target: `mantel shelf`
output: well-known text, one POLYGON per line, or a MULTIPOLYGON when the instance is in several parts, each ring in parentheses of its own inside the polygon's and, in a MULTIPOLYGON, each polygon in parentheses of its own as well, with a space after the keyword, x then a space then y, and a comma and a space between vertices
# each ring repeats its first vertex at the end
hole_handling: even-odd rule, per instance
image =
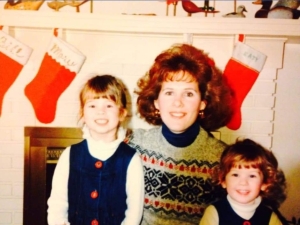
POLYGON ((296 20, 290 19, 269 19, 247 18, 214 18, 178 17, 156 16, 118 15, 99 14, 60 12, 48 12, 13 10, 8 10, 0 9, 0 25, 17 27, 38 28, 58 28, 79 30, 92 31, 135 33, 170 34, 174 34, 191 33, 197 35, 231 35, 242 34, 256 36, 263 36, 268 37, 272 36, 279 37, 285 37, 294 40, 300 44, 300 19, 296 20))

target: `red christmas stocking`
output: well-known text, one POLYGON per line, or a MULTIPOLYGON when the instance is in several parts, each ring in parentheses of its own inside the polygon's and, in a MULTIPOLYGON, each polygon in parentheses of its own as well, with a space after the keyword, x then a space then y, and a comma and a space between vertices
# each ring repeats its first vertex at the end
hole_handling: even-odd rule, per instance
POLYGON ((1 30, 2 27, 0 27, 0 117, 2 110, 2 105, 5 94, 17 78, 23 67, 27 62, 32 52, 32 49, 12 37, 1 30))
POLYGON ((56 36, 56 34, 52 39, 36 76, 25 88, 25 94, 33 106, 37 119, 43 123, 50 123, 54 120, 55 116, 57 102, 60 96, 70 84, 73 80, 83 64, 85 59, 85 56, 75 48, 56 36))
POLYGON ((227 64, 224 71, 224 75, 227 79, 229 84, 233 90, 234 94, 234 102, 232 106, 233 108, 233 115, 231 119, 227 125, 226 125, 229 129, 236 130, 240 127, 242 118, 241 111, 241 107, 245 97, 251 89, 264 65, 267 56, 246 45, 238 41, 233 52, 233 55, 227 64))

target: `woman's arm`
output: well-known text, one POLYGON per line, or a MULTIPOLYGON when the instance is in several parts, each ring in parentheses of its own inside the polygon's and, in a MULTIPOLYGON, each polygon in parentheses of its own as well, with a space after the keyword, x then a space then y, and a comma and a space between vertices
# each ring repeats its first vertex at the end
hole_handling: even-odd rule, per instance
POLYGON ((55 169, 52 181, 52 187, 51 194, 48 200, 48 225, 69 225, 68 218, 68 186, 69 168, 69 164, 70 146, 64 150, 59 159, 55 169))
POLYGON ((121 224, 122 225, 139 225, 142 217, 144 201, 144 176, 142 163, 140 158, 138 154, 136 153, 132 158, 132 159, 128 167, 127 176, 126 188, 127 198, 126 202, 127 204, 127 209, 125 213, 125 218, 121 224))

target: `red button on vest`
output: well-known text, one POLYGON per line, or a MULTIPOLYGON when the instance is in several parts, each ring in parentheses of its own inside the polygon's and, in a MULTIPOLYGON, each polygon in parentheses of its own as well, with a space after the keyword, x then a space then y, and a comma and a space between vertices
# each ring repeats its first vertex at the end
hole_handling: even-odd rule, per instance
POLYGON ((250 225, 252 224, 248 221, 246 221, 242 223, 244 224, 242 225, 250 225))
POLYGON ((100 168, 104 165, 103 164, 101 161, 98 161, 95 163, 95 167, 99 169, 100 168))
POLYGON ((99 225, 99 223, 95 218, 91 223, 91 225, 99 225))
POLYGON ((91 198, 95 199, 96 198, 98 197, 98 193, 95 189, 95 191, 91 192, 91 198))

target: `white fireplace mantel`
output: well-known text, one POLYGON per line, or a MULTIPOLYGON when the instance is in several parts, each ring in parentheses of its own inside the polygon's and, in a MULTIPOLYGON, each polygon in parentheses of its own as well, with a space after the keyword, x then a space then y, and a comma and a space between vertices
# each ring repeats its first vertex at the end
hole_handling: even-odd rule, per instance
POLYGON ((290 19, 269 19, 247 18, 216 18, 178 17, 156 16, 120 15, 96 14, 83 13, 57 12, 48 12, 13 10, 8 10, 0 9, 0 25, 16 27, 37 28, 57 28, 78 30, 91 31, 113 32, 136 33, 163 34, 175 34, 190 33, 196 35, 230 35, 243 34, 253 36, 276 37, 283 37, 292 42, 300 43, 300 19, 296 20, 290 19))
MULTIPOLYGON (((0 9, 0 24, 13 36, 17 37, 36 50, 27 65, 28 70, 38 70, 41 50, 46 42, 46 37, 50 34, 49 30, 56 28, 61 28, 60 34, 66 34, 62 38, 73 44, 86 54, 87 59, 81 71, 82 74, 89 73, 103 66, 101 71, 116 69, 118 73, 132 81, 127 85, 133 90, 135 82, 140 73, 135 70, 143 67, 151 62, 153 56, 165 46, 178 41, 190 42, 210 53, 218 63, 219 67, 223 69, 232 53, 237 34, 246 34, 246 44, 268 56, 260 77, 257 82, 257 87, 249 95, 251 100, 250 109, 247 105, 244 110, 245 120, 243 128, 236 133, 225 131, 221 131, 224 138, 228 137, 228 142, 243 134, 251 135, 252 130, 263 125, 266 129, 273 124, 275 83, 277 70, 283 67, 285 43, 290 42, 300 44, 300 20, 286 19, 231 18, 172 16, 151 16, 91 13, 57 12, 48 12, 17 10, 8 10, 0 9), (96 60, 99 55, 106 56, 101 58, 100 63, 96 60), (136 77, 130 75, 137 73, 136 77), (44 44, 39 45, 42 41, 44 44)), ((268 129, 261 135, 262 130, 258 128, 260 141, 267 146, 271 146, 272 140, 272 128, 268 129)), ((74 95, 69 98, 73 99, 74 95)))

